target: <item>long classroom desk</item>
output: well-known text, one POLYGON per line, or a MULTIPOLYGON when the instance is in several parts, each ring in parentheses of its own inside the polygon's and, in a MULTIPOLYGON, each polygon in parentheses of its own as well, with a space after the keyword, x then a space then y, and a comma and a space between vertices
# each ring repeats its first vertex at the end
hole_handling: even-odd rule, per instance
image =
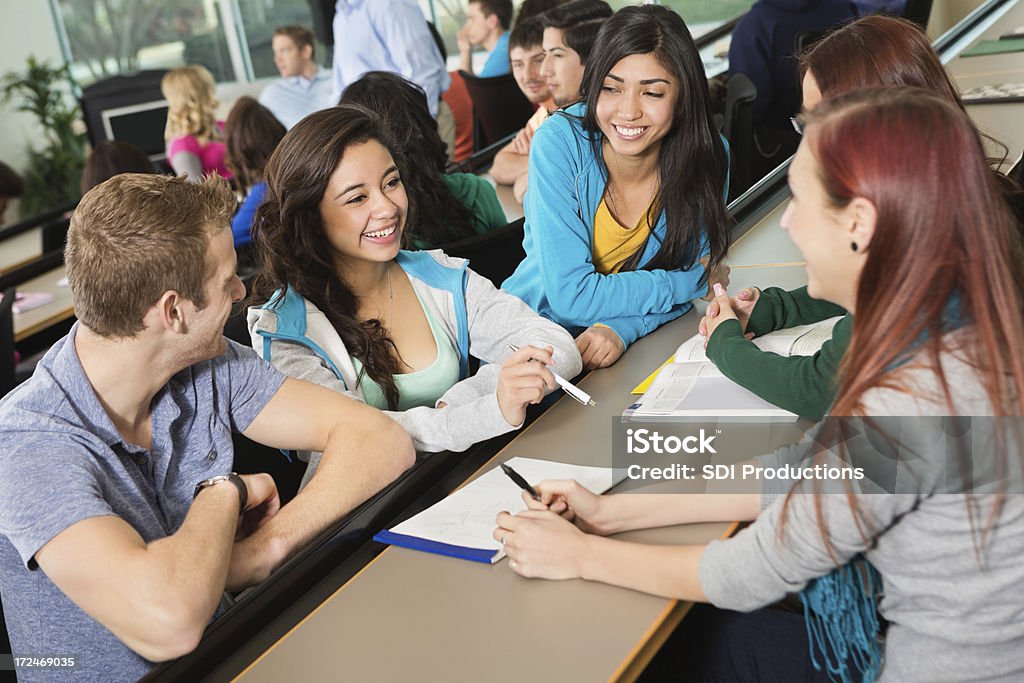
MULTIPOLYGON (((244 681, 276 681, 300 669, 305 680, 403 680, 514 680, 523 673, 509 661, 528 662, 531 671, 544 671, 544 677, 565 680, 631 680, 641 671, 691 605, 584 581, 559 582, 527 581, 512 574, 504 562, 488 566, 397 548, 388 548, 318 607, 316 598, 293 605, 294 613, 313 612, 244 672, 244 681)), ((564 397, 484 466, 482 472, 511 457, 522 456, 585 464, 610 464, 612 423, 631 400, 629 391, 672 353, 679 342, 695 332, 698 318, 696 310, 637 342, 613 367, 589 374, 580 384, 599 404, 589 410, 564 397)), ((730 532, 730 523, 693 525, 631 533, 624 537, 662 543, 703 543, 730 532)), ((802 265, 735 268, 731 288, 755 284, 797 287, 806 281, 802 265)), ((774 212, 737 244, 738 253, 774 258, 758 233, 767 232, 779 262, 792 256, 774 212)), ((252 651, 230 655, 211 676, 212 680, 233 677, 252 651)))
POLYGON ((66 284, 59 284, 66 276, 65 268, 61 266, 27 281, 17 287, 18 291, 27 292, 47 293, 54 295, 54 300, 46 304, 14 316, 15 341, 19 342, 39 332, 71 318, 75 314, 70 289, 66 284))

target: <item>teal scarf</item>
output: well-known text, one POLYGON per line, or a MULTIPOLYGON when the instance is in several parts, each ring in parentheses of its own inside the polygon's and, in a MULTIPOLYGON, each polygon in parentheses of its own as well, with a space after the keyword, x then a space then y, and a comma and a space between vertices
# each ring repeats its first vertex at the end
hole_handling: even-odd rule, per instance
POLYGON ((876 569, 861 555, 847 564, 809 583, 801 593, 804 609, 812 664, 818 672, 824 667, 832 681, 873 683, 876 679, 881 665, 881 648, 878 636, 879 623, 875 597, 882 587, 882 580, 876 569))

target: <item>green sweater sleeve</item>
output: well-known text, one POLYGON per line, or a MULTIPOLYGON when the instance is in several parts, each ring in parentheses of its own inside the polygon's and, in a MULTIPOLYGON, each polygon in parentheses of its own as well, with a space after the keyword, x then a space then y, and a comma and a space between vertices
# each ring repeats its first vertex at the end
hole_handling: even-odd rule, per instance
POLYGON ((852 316, 848 313, 834 326, 832 338, 813 356, 805 357, 799 356, 787 357, 762 351, 743 336, 743 331, 738 321, 724 321, 709 338, 706 354, 724 375, 769 402, 804 417, 819 419, 826 414, 835 397, 837 374, 840 362, 849 344, 852 330, 852 316))
POLYGON ((774 287, 763 290, 750 316, 747 326, 747 331, 752 332, 757 336, 763 335, 773 331, 817 322, 846 314, 846 310, 836 304, 809 297, 806 286, 789 291, 774 287))
POLYGON ((468 208, 474 217, 476 232, 482 234, 507 224, 508 222, 494 188, 487 179, 470 173, 455 173, 444 176, 444 180, 458 201, 468 208))

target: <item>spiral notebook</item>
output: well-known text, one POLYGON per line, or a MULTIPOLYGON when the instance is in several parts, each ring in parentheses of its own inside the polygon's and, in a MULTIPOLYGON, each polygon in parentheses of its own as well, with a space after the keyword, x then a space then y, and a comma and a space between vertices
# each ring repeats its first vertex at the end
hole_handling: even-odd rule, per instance
MULTIPOLYGON (((494 563, 505 557, 502 545, 492 537, 498 512, 505 511, 515 513, 524 509, 520 487, 496 467, 426 510, 394 527, 375 534, 374 540, 392 545, 484 563, 494 563)), ((515 457, 506 462, 531 484, 547 479, 574 479, 594 493, 603 493, 625 478, 625 471, 620 469, 574 465, 520 457, 515 457)))

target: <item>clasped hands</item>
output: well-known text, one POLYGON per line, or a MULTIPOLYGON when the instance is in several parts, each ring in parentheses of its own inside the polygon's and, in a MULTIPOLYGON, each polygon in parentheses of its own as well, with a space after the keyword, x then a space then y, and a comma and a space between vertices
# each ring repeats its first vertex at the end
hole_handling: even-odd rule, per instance
POLYGON ((574 480, 546 480, 534 486, 540 496, 539 502, 525 492, 521 495, 528 509, 513 516, 505 511, 498 513, 493 537, 504 545, 510 569, 522 576, 551 579, 581 578, 583 564, 591 535, 605 535, 612 531, 603 520, 603 511, 606 498, 593 493, 574 480))
POLYGON ((740 323, 747 339, 753 338, 753 334, 747 332, 747 325, 749 321, 750 315, 760 296, 760 290, 755 287, 741 289, 735 297, 730 298, 725 288, 717 282, 712 285, 714 295, 707 307, 704 315, 699 323, 699 333, 705 340, 704 345, 707 346, 707 342, 721 323, 726 320, 737 319, 740 323))

